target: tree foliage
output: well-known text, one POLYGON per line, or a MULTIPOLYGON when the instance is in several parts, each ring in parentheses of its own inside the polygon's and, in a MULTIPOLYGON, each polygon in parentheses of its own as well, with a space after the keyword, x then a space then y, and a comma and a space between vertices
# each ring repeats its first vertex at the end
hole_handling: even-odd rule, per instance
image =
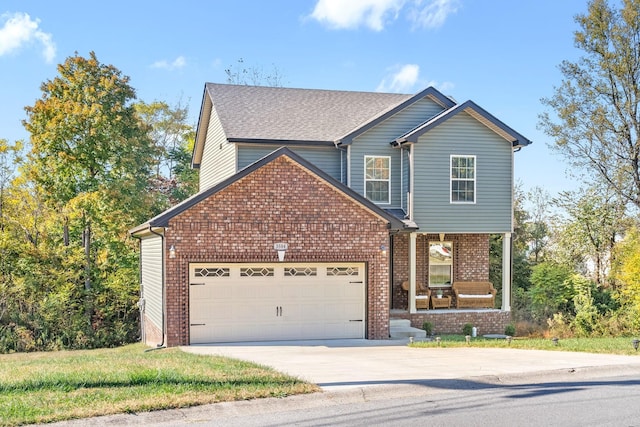
MULTIPOLYGON (((157 149, 151 138, 151 129, 141 121, 134 107, 135 92, 128 80, 115 66, 101 64, 92 52, 89 57, 71 56, 58 67, 58 76, 41 84, 42 97, 26 109, 27 115, 24 125, 30 134, 30 150, 17 175, 5 186, 3 210, 4 228, 0 232, 0 351, 23 351, 65 348, 86 348, 117 345, 134 340, 138 333, 138 259, 136 242, 128 237, 127 230, 157 213, 159 196, 150 185, 157 149)), ((12 170, 17 171, 18 162, 14 160, 12 170)))
POLYGON ((555 88, 553 96, 542 100, 557 116, 556 120, 548 112, 540 115, 540 125, 548 135, 555 139, 555 147, 572 164, 575 177, 583 173, 587 176, 594 175, 628 202, 640 208, 640 0, 623 0, 621 9, 615 9, 605 0, 591 0, 588 6, 588 13, 575 17, 580 29, 575 33, 575 44, 584 54, 577 62, 563 61, 559 67, 564 77, 561 85, 555 88))

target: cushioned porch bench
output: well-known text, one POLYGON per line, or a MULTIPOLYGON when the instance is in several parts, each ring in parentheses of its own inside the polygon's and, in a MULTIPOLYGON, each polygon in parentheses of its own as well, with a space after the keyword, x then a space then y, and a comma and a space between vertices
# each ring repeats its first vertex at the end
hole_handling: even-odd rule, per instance
POLYGON ((456 308, 494 308, 496 291, 491 282, 473 281, 466 282, 453 282, 452 289, 456 298, 456 308))

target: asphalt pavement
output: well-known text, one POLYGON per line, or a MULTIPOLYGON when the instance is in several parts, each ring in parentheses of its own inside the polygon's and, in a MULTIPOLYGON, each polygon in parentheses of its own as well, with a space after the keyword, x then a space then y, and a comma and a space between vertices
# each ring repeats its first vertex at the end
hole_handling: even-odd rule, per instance
POLYGON ((91 425, 95 426, 146 425, 164 426, 175 425, 217 425, 216 420, 231 418, 236 414, 262 414, 295 409, 326 407, 382 399, 392 399, 396 396, 423 395, 466 389, 482 388, 488 384, 502 385, 530 382, 563 381, 613 375, 626 375, 636 378, 640 375, 640 355, 627 356, 556 351, 524 350, 508 348, 476 348, 472 346, 459 348, 411 348, 405 340, 328 340, 324 341, 310 341, 198 345, 181 348, 185 351, 198 354, 226 356, 255 362, 319 385, 323 391, 319 393, 281 398, 260 399, 251 401, 227 402, 190 408, 133 414, 124 414, 51 424, 47 426, 70 426, 91 425))

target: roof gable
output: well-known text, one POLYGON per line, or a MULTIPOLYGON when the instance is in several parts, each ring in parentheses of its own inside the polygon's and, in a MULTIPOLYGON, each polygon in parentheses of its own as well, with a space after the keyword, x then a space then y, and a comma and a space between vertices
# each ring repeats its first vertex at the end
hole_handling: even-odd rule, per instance
POLYGON ((404 109, 424 98, 428 98, 441 106, 446 110, 456 105, 454 101, 451 98, 447 97, 433 87, 429 87, 410 98, 384 111, 382 111, 365 123, 360 125, 343 136, 336 141, 337 144, 347 145, 351 143, 353 139, 404 109))
POLYGON ((513 148, 526 146, 532 143, 531 141, 502 122, 472 101, 470 100, 444 111, 391 142, 392 144, 397 145, 407 142, 417 142, 418 138, 425 133, 453 117, 462 112, 466 113, 506 140, 511 142, 513 148))
POLYGON ((187 199, 153 218, 146 223, 134 228, 129 231, 131 235, 138 235, 154 228, 167 227, 171 219, 191 208, 211 196, 221 191, 260 168, 283 156, 287 157, 299 165, 308 172, 314 175, 365 208, 382 219, 388 221, 390 229, 398 230, 407 228, 403 221, 378 206, 330 176, 286 147, 282 147, 250 165, 231 177, 210 188, 187 199))

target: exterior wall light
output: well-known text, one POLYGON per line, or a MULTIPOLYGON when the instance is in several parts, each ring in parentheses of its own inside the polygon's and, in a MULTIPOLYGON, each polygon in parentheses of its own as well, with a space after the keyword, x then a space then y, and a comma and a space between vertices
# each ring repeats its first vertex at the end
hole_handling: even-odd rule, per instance
POLYGON ((169 249, 169 258, 172 259, 176 258, 176 250, 174 245, 171 245, 169 249))
POLYGON ((380 250, 382 254, 382 255, 386 255, 387 253, 388 247, 386 245, 382 245, 380 246, 380 250))

